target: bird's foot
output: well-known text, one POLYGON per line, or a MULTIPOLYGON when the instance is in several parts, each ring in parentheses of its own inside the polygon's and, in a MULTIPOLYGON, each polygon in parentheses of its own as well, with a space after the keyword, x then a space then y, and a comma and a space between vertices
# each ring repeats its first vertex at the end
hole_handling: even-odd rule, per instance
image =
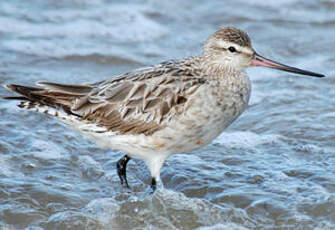
POLYGON ((150 188, 151 188, 151 194, 152 194, 156 191, 157 187, 157 183, 155 178, 153 177, 152 176, 150 188))
POLYGON ((127 155, 125 155, 117 162, 116 167, 117 165, 117 172, 120 179, 121 184, 123 187, 130 188, 127 180, 126 173, 126 167, 128 162, 131 158, 127 155))

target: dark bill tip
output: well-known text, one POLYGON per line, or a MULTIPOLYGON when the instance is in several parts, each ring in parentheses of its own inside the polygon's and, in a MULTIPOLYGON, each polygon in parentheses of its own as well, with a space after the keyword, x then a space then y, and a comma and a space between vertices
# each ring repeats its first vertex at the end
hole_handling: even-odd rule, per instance
POLYGON ((270 68, 278 69, 284 71, 300 74, 305 75, 317 77, 321 78, 326 76, 325 75, 297 68, 285 65, 271 60, 263 57, 256 53, 255 53, 251 63, 251 66, 262 66, 270 68))

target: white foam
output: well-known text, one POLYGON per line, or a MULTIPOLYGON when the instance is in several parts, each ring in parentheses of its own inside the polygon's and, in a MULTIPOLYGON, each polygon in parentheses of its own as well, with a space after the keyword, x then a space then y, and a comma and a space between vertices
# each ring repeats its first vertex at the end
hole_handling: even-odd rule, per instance
POLYGON ((86 206, 85 211, 91 216, 95 219, 103 226, 113 226, 113 218, 120 209, 120 205, 118 201, 117 201, 112 198, 99 198, 101 199, 97 199, 93 200, 86 206))
POLYGON ((223 145, 228 148, 245 148, 254 149, 258 146, 263 144, 272 143, 276 143, 280 142, 283 138, 282 136, 273 134, 263 134, 263 135, 252 132, 246 131, 239 131, 235 132, 225 132, 223 133, 213 141, 213 144, 218 144, 223 145))
POLYGON ((242 226, 232 223, 228 223, 224 224, 218 224, 211 226, 201 227, 196 230, 248 230, 248 229, 242 226))
POLYGON ((297 145, 295 148, 295 150, 302 152, 311 153, 321 154, 324 153, 324 149, 321 147, 317 146, 313 144, 306 144, 302 145, 297 145))
POLYGON ((166 29, 152 20, 147 18, 143 15, 143 11, 145 11, 145 8, 137 7, 134 6, 130 8, 129 6, 120 5, 110 9, 106 14, 107 17, 104 18, 104 23, 106 23, 108 27, 112 31, 111 36, 115 39, 122 42, 139 42, 150 41, 154 39, 158 38, 162 36, 166 33, 166 29))
MULTIPOLYGON (((254 5, 261 6, 274 7, 276 8, 281 7, 285 7, 283 6, 288 5, 293 2, 291 1, 293 0, 280 0, 282 1, 272 0, 263 1, 255 0, 249 0, 248 3, 254 5)), ((245 4, 245 1, 242 0, 243 4, 245 4)))
MULTIPOLYGON (((86 206, 85 211, 90 217, 96 220, 105 228, 121 229, 125 224, 122 220, 132 219, 132 222, 127 226, 131 228, 152 229, 160 229, 164 226, 168 226, 171 228, 185 228, 187 223, 184 225, 179 225, 178 222, 183 222, 181 216, 171 217, 173 216, 167 216, 168 213, 177 213, 183 210, 187 213, 185 217, 195 219, 204 226, 210 226, 214 224, 220 223, 224 224, 225 212, 224 208, 214 205, 208 201, 195 198, 187 198, 184 194, 164 189, 158 189, 154 195, 128 194, 119 195, 122 197, 116 198, 104 198, 93 200, 86 206)), ((232 226, 234 225, 228 224, 226 226, 232 226)))
POLYGON ((17 173, 15 169, 15 168, 12 167, 8 161, 9 161, 10 157, 7 155, 0 155, 0 166, 1 164, 0 171, 0 175, 3 175, 7 177, 17 176, 18 171, 17 173))
POLYGON ((17 230, 17 228, 11 225, 0 222, 0 229, 5 230, 17 230))
POLYGON ((79 156, 78 162, 81 169, 87 176, 92 177, 100 177, 104 172, 104 171, 100 163, 94 160, 91 156, 85 155, 83 156, 79 156))
POLYGON ((33 150, 26 153, 35 157, 40 158, 46 160, 51 160, 67 158, 69 156, 66 153, 61 147, 54 143, 50 141, 46 141, 41 139, 34 139, 31 145, 31 149, 33 150))

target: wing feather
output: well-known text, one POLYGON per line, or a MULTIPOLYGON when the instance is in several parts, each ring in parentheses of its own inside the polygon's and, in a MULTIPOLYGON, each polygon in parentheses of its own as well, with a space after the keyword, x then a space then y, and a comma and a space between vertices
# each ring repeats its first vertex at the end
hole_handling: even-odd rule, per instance
POLYGON ((62 107, 67 112, 72 115, 77 115, 77 119, 87 124, 94 124, 105 129, 120 134, 140 134, 149 135, 165 127, 167 122, 172 119, 176 114, 181 113, 192 94, 202 85, 206 83, 199 73, 199 70, 193 66, 195 59, 185 59, 178 62, 168 62, 162 63, 156 66, 140 69, 135 72, 127 73, 112 79, 92 84, 84 85, 65 85, 56 83, 44 82, 37 83, 45 88, 39 88, 20 86, 8 86, 9 89, 22 95, 32 102, 55 107, 62 107))

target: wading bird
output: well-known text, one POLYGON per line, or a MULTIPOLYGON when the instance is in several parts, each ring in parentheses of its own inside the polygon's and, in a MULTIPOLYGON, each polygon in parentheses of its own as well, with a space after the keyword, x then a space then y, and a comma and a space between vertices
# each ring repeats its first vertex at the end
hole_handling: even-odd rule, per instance
POLYGON ((44 113, 58 119, 103 146, 122 151, 126 153, 117 163, 117 172, 123 185, 128 187, 126 175, 126 168, 128 161, 132 158, 138 158, 144 160, 150 170, 152 178, 151 185, 153 192, 160 179, 160 170, 166 158, 172 154, 191 152, 209 143, 234 121, 246 108, 248 103, 251 89, 249 79, 244 70, 251 66, 262 66, 294 73, 318 77, 324 77, 324 75, 292 67, 275 62, 258 55, 252 47, 249 36, 241 30, 231 27, 225 27, 212 34, 204 44, 202 53, 198 56, 163 62, 154 66, 143 68, 93 84, 79 85, 69 85, 47 82, 36 82, 41 87, 34 87, 11 84, 4 86, 9 90, 21 95, 5 99, 12 99, 21 100, 19 107, 44 113))

